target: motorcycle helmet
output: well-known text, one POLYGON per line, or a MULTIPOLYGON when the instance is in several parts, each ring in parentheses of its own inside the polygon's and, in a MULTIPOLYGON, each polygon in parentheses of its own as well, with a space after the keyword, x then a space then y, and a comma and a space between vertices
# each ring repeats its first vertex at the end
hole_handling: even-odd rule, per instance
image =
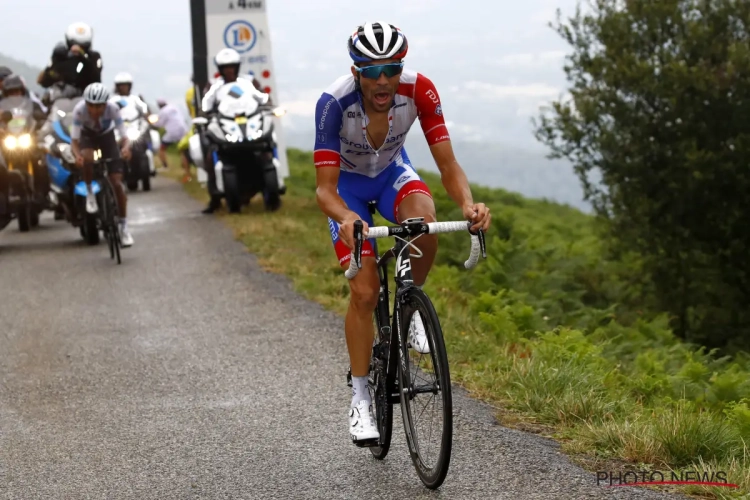
POLYGON ((0 82, 1 82, 7 77, 12 74, 12 70, 9 68, 5 66, 0 66, 0 82))
POLYGON ((65 37, 68 49, 69 49, 74 45, 79 45, 85 50, 89 50, 91 47, 93 36, 93 31, 90 26, 82 22, 77 22, 68 26, 65 37))
POLYGON ((114 78, 115 92, 122 95, 123 93, 118 90, 121 85, 127 85, 128 89, 126 94, 129 94, 132 88, 133 80, 133 76, 126 72, 121 72, 116 74, 114 78))
POLYGON ((52 53, 51 60, 52 64, 54 64, 65 60, 68 56, 68 45, 64 42, 58 42, 55 46, 52 53))
POLYGON ((217 53, 214 59, 214 61, 219 73, 220 73, 223 78, 223 69, 226 67, 235 67, 235 75, 239 76, 239 71, 241 60, 239 53, 232 49, 228 48, 224 48, 217 53))
POLYGON ((23 79, 20 75, 15 74, 11 74, 3 80, 3 95, 6 96, 10 95, 12 93, 18 93, 20 90, 20 95, 24 95, 26 91, 26 87, 25 83, 23 79))

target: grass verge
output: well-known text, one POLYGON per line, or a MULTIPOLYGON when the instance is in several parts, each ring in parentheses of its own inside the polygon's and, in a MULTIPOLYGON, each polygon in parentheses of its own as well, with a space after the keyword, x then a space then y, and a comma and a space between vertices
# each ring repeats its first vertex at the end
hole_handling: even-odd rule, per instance
MULTIPOLYGON (((590 470, 624 470, 697 471, 698 477, 720 472, 739 488, 696 486, 680 487, 683 493, 708 498, 740 498, 750 496, 750 465, 746 443, 750 435, 750 371, 747 356, 720 359, 696 347, 681 342, 672 335, 664 315, 640 309, 639 298, 645 285, 639 281, 637 256, 624 256, 618 262, 603 260, 602 242, 597 239, 594 219, 572 208, 545 201, 532 200, 498 189, 472 186, 475 199, 485 201, 493 210, 493 227, 488 237, 488 257, 469 273, 461 267, 468 251, 468 237, 460 234, 441 235, 439 255, 425 287, 439 313, 450 360, 452 378, 474 396, 495 406, 500 424, 554 437, 572 458, 590 470)), ((348 286, 333 251, 325 217, 315 202, 315 173, 310 152, 288 151, 291 173, 281 211, 266 214, 258 197, 239 215, 216 212, 267 270, 291 277, 298 292, 343 316, 348 302, 348 286)), ((437 175, 420 171, 433 193, 440 220, 461 219, 461 213, 446 195, 437 175)), ((207 202, 205 191, 194 180, 185 186, 190 195, 207 202)), ((178 179, 182 173, 174 166, 166 174, 178 179)), ((377 215, 376 224, 386 223, 377 215)))

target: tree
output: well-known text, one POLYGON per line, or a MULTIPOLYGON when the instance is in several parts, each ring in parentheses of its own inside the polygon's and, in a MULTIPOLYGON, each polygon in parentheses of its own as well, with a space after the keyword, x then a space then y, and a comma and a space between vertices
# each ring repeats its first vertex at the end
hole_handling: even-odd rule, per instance
POLYGON ((585 14, 579 5, 574 16, 563 22, 559 10, 554 29, 573 47, 564 67, 571 96, 556 102, 534 121, 536 137, 551 149, 550 157, 570 159, 598 216, 605 221, 613 252, 635 250, 641 254, 654 287, 659 307, 673 313, 676 334, 712 347, 748 345, 750 322, 750 204, 750 2, 741 0, 594 0, 585 14))

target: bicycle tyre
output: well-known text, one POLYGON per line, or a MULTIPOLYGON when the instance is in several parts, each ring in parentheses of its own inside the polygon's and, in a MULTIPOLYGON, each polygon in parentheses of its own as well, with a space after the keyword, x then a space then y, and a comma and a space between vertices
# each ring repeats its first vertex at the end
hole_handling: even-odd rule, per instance
POLYGON ((423 463, 419 451, 418 435, 415 429, 408 397, 403 389, 399 390, 403 423, 408 446, 413 464, 422 483, 429 489, 436 489, 442 485, 448 472, 452 449, 453 421, 452 396, 448 360, 441 327, 437 314, 430 299, 421 289, 413 288, 406 293, 400 312, 401 333, 404 341, 399 350, 400 361, 399 366, 399 388, 410 387, 411 372, 403 373, 403 360, 408 369, 411 363, 406 342, 413 311, 419 311, 423 322, 430 347, 430 355, 439 385, 442 402, 443 431, 440 441, 440 450, 434 467, 430 468, 423 463))
POLYGON ((106 239, 111 259, 115 258, 114 249, 114 243, 111 235, 110 218, 110 207, 108 194, 105 181, 101 181, 102 189, 98 202, 100 213, 101 227, 103 234, 106 239))
POLYGON ((118 265, 121 264, 121 257, 120 253, 121 243, 119 231, 119 209, 117 201, 111 181, 107 178, 106 183, 108 194, 110 218, 111 224, 110 226, 114 252, 118 265))
POLYGON ((390 399, 390 390, 394 385, 394 376, 388 377, 386 361, 377 354, 379 345, 391 351, 389 340, 381 338, 381 327, 377 308, 374 315, 376 330, 369 377, 371 383, 375 382, 372 395, 375 406, 376 420, 377 427, 380 434, 379 445, 370 447, 371 454, 378 460, 384 460, 389 451, 392 437, 393 421, 393 404, 390 399))

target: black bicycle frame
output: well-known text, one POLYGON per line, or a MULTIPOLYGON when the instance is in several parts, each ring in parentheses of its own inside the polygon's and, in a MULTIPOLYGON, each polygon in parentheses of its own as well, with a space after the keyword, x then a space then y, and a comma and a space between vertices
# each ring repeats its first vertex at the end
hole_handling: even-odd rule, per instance
MULTIPOLYGON (((386 361, 386 388, 390 393, 390 402, 394 404, 400 404, 400 395, 397 390, 397 365, 392 361, 399 360, 403 371, 407 372, 406 361, 399 353, 399 349, 407 343, 401 328, 401 303, 406 292, 415 286, 411 268, 410 251, 406 251, 407 244, 403 239, 397 238, 395 246, 391 248, 380 257, 377 247, 377 242, 373 239, 373 250, 375 254, 380 283, 380 290, 378 303, 376 308, 380 327, 375 355, 380 359, 386 361), (388 263, 395 257, 398 272, 395 277, 396 289, 393 306, 393 318, 391 322, 388 300, 389 295, 388 276, 388 263), (388 339, 388 352, 383 352, 386 346, 382 344, 383 339, 388 339)), ((398 235, 411 236, 427 233, 423 218, 405 220, 406 227, 396 227, 389 230, 389 235, 398 235)), ((355 250, 353 258, 361 257, 361 250, 364 240, 362 223, 358 221, 354 224, 355 250)), ((369 204, 369 209, 372 214, 375 210, 375 204, 369 204)))

